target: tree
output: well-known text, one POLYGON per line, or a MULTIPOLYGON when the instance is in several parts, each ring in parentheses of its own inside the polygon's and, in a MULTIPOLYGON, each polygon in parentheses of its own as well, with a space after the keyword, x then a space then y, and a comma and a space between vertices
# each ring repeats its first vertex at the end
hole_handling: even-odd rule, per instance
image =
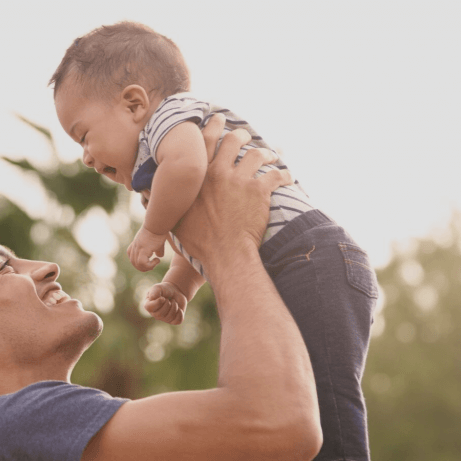
POLYGON ((412 252, 396 251, 390 263, 378 273, 378 279, 384 295, 384 307, 376 316, 374 329, 375 335, 371 342, 369 358, 363 382, 369 414, 370 443, 373 461, 397 460, 408 461, 456 461, 460 459, 461 447, 461 362, 461 212, 456 212, 446 230, 436 238, 414 239, 412 252))
POLYGON ((14 203, 6 197, 0 195, 0 242, 14 250, 20 257, 57 262, 61 267, 60 283, 70 295, 82 301, 85 308, 97 311, 104 321, 104 332, 92 347, 85 353, 75 369, 72 378, 73 382, 102 389, 115 396, 138 398, 157 392, 212 387, 216 385, 219 324, 210 287, 202 287, 189 307, 183 325, 174 327, 149 318, 139 310, 140 301, 149 286, 161 279, 168 267, 164 262, 147 274, 138 273, 131 265, 126 255, 126 249, 140 225, 130 211, 128 192, 86 168, 80 161, 69 164, 62 163, 57 154, 51 133, 45 128, 26 120, 21 119, 31 128, 39 132, 48 140, 56 167, 52 170, 34 167, 28 160, 14 161, 5 156, 0 158, 15 168, 19 184, 34 178, 46 193, 53 212, 39 218, 29 216, 21 203, 14 203), (115 253, 103 258, 89 254, 81 245, 77 237, 77 229, 92 212, 102 214, 112 225, 111 233, 117 242, 115 253), (128 222, 126 226, 118 227, 113 223, 128 222))

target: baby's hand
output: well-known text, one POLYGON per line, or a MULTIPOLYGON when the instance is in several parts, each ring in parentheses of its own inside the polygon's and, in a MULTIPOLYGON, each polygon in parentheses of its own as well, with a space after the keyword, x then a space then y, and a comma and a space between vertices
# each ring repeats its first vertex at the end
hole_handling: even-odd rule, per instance
POLYGON ((128 247, 127 252, 129 258, 133 266, 138 270, 143 272, 151 270, 160 262, 159 257, 164 257, 164 243, 167 237, 167 234, 160 235, 154 234, 148 230, 143 226, 137 233, 133 241, 128 247), (153 257, 154 252, 157 257, 153 259, 153 257))
POLYGON ((151 287, 146 296, 147 299, 144 307, 155 319, 160 320, 173 325, 178 325, 183 322, 187 303, 187 300, 183 293, 173 284, 169 282, 162 282, 151 287))

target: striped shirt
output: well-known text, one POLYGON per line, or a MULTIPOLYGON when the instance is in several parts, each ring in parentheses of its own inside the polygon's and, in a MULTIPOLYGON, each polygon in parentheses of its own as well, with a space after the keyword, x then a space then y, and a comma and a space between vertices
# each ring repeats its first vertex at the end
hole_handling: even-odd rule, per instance
MULTIPOLYGON (((152 179, 158 165, 156 157, 157 148, 165 135, 175 126, 188 120, 196 123, 201 130, 206 124, 211 116, 216 113, 223 113, 227 119, 221 138, 227 133, 237 128, 244 128, 253 136, 250 143, 242 147, 236 161, 237 162, 243 157, 248 149, 255 148, 267 148, 276 154, 278 159, 274 164, 261 166, 256 176, 260 176, 273 169, 286 169, 287 167, 276 152, 258 135, 248 123, 229 110, 209 103, 197 100, 189 93, 180 93, 168 97, 162 101, 139 136, 139 144, 137 156, 132 174, 132 186, 134 190, 140 192, 151 187, 152 179)), ((272 193, 270 207, 270 219, 262 243, 266 242, 286 225, 291 220, 305 212, 313 209, 308 197, 296 179, 294 184, 290 186, 282 186, 272 193)), ((201 263, 189 255, 175 236, 171 234, 175 245, 192 265, 201 275, 205 276, 201 263)))

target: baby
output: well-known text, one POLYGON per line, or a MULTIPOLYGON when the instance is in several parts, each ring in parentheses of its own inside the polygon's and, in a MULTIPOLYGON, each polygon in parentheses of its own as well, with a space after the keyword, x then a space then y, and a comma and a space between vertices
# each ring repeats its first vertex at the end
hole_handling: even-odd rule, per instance
MULTIPOLYGON (((174 255, 170 268, 162 282, 151 289, 146 307, 156 318, 174 324, 182 323, 186 305, 205 281, 206 276, 200 263, 187 253, 171 231, 195 200, 203 182, 208 162, 204 141, 200 131, 214 113, 223 113, 227 119, 223 134, 236 128, 245 128, 252 136, 252 142, 242 148, 239 159, 252 147, 270 148, 246 122, 229 110, 195 99, 189 92, 189 72, 180 51, 170 40, 139 24, 123 23, 98 29, 75 41, 49 83, 54 83, 55 101, 59 119, 66 132, 83 147, 83 162, 108 178, 142 194, 148 198, 144 222, 127 251, 134 268, 143 271, 151 270, 163 255, 165 240, 169 240, 180 253, 174 255)), ((271 217, 263 243, 268 240, 296 216, 313 209, 300 185, 295 181, 295 185, 281 188, 273 195, 271 203, 271 217)), ((273 168, 287 168, 274 151, 277 160, 273 165, 261 167, 259 175, 273 168)))
MULTIPOLYGON (((214 113, 224 114, 226 121, 223 133, 242 127, 250 133, 252 140, 240 150, 239 161, 251 147, 271 149, 248 123, 229 110, 197 99, 190 94, 189 72, 180 51, 172 41, 143 25, 125 22, 94 30, 72 44, 52 78, 57 115, 63 128, 83 149, 83 162, 110 179, 142 194, 146 209, 145 221, 128 249, 130 260, 139 271, 152 270, 163 255, 165 240, 169 241, 176 252, 163 281, 150 288, 145 306, 154 318, 174 324, 182 323, 186 306, 206 279, 201 263, 188 254, 174 235, 175 226, 197 197, 207 170, 208 158, 201 130, 214 113)), ((319 210, 314 208, 298 182, 282 187, 272 193, 269 222, 259 251, 269 274, 300 328, 311 358, 317 386, 324 439, 319 459, 369 459, 365 405, 360 384, 368 348, 372 315, 377 296, 377 282, 366 253, 356 244, 345 230, 319 210)), ((274 163, 261 167, 258 174, 264 174, 274 168, 287 169, 285 165, 273 150, 274 163)))

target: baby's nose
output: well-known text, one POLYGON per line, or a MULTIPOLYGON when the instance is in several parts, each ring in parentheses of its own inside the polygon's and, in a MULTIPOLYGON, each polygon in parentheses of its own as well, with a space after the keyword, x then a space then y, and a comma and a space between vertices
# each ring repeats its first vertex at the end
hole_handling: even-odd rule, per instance
POLYGON ((87 167, 92 168, 94 165, 94 159, 87 153, 89 152, 84 151, 83 158, 83 162, 87 167))

